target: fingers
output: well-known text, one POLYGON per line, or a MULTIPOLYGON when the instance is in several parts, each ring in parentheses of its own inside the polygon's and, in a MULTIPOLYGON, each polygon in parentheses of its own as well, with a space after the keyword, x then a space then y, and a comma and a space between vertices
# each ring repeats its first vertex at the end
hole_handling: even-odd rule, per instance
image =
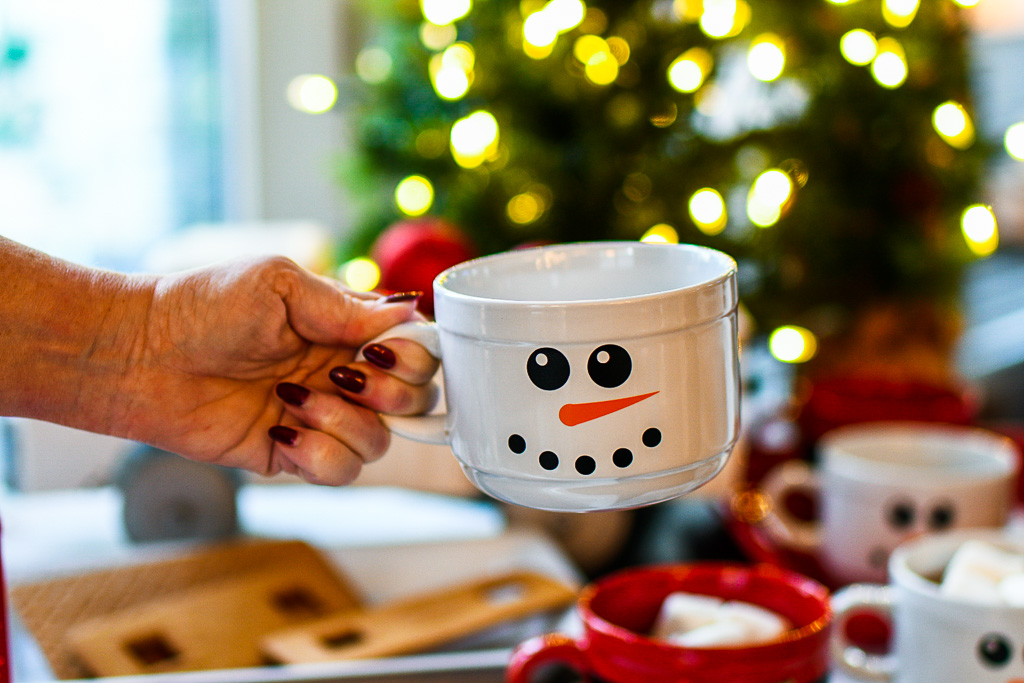
POLYGON ((370 344, 363 348, 362 354, 368 363, 410 385, 422 385, 429 381, 438 369, 439 361, 431 356, 422 346, 410 340, 399 338, 387 338, 378 343, 370 344))
POLYGON ((314 343, 357 347, 390 328, 416 317, 416 304, 422 292, 401 293, 385 297, 358 295, 340 286, 336 281, 313 274, 284 259, 273 259, 266 266, 275 269, 272 278, 275 288, 286 306, 289 324, 302 337, 314 343))
MULTIPOLYGON (((389 444, 389 433, 374 412, 344 399, 340 395, 314 390, 299 384, 283 382, 276 386, 277 395, 285 405, 286 411, 300 421, 304 427, 328 436, 364 462, 371 462, 382 456, 389 444)), ((318 446, 327 446, 317 441, 318 446)))
POLYGON ((359 455, 345 445, 325 433, 298 426, 294 427, 278 425, 269 429, 269 435, 274 442, 272 457, 279 464, 282 471, 296 474, 309 483, 322 485, 339 486, 348 484, 355 480, 361 470, 364 461, 359 455))
POLYGON ((332 369, 329 374, 330 378, 346 398, 377 412, 395 415, 411 415, 425 413, 433 407, 437 399, 437 392, 433 384, 411 385, 366 363, 355 363, 332 369))

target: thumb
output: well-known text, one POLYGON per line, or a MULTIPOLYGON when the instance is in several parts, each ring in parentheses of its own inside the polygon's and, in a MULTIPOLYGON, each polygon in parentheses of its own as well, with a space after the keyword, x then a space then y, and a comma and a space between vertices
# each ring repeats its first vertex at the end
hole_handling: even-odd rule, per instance
POLYGON ((418 296, 405 296, 385 298, 362 298, 347 290, 337 281, 300 270, 298 277, 292 279, 281 295, 286 307, 289 324, 298 335, 313 343, 357 347, 393 327, 415 317, 418 296))

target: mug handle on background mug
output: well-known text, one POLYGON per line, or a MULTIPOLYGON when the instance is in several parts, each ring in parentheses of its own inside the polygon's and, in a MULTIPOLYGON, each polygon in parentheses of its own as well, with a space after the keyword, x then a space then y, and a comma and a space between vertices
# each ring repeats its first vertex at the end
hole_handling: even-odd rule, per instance
POLYGON ((834 619, 830 640, 831 658, 834 666, 858 681, 863 681, 887 683, 892 681, 895 673, 895 661, 892 654, 879 655, 869 653, 849 640, 847 630, 850 619, 858 613, 872 613, 891 623, 893 606, 891 589, 887 586, 872 584, 853 584, 840 590, 833 595, 831 601, 834 619))
POLYGON ((761 523, 767 533, 775 542, 795 550, 808 554, 814 554, 820 549, 822 541, 821 526, 819 520, 803 520, 794 515, 785 504, 788 495, 801 490, 819 500, 821 487, 819 476, 809 464, 802 460, 789 460, 771 469, 759 485, 760 492, 769 498, 771 502, 768 514, 761 523))
MULTIPOLYGON (((410 416, 379 415, 382 423, 393 433, 420 443, 439 445, 448 445, 450 441, 446 424, 446 413, 431 413, 426 415, 410 416)), ((392 338, 403 338, 419 344, 435 359, 441 360, 440 343, 436 323, 426 322, 405 322, 391 328, 367 343, 363 347, 392 338)), ((442 374, 440 368, 431 381, 437 388, 439 396, 443 396, 442 374)))
POLYGON ((588 666, 586 658, 579 644, 575 639, 563 634, 551 633, 528 639, 514 649, 505 673, 505 683, 532 683, 536 673, 551 665, 569 666, 582 676, 585 682, 590 680, 587 673, 588 666))

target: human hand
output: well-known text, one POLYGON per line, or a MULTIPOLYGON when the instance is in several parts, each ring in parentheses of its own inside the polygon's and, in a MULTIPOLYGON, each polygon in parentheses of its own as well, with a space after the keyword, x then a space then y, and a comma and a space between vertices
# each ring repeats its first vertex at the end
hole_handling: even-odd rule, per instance
POLYGON ((270 258, 163 276, 157 279, 146 321, 144 338, 136 342, 138 361, 123 385, 126 404, 123 430, 127 436, 197 460, 272 475, 282 471, 297 474, 311 483, 338 485, 352 482, 364 464, 380 457, 389 445, 389 434, 376 413, 413 414, 428 411, 436 397, 429 381, 438 365, 421 346, 407 340, 390 339, 367 350, 368 361, 356 361, 356 350, 391 327, 415 317, 416 295, 385 297, 352 292, 333 280, 309 273, 285 258, 270 258))

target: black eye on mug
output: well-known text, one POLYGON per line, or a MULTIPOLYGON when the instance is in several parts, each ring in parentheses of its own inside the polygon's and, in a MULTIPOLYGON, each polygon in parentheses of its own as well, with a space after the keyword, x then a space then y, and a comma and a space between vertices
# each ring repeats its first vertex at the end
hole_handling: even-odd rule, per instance
POLYGON ((632 364, 629 353, 623 348, 616 345, 608 344, 597 348, 590 356, 588 363, 588 372, 593 381, 600 386, 607 388, 613 388, 622 385, 628 378, 631 372, 632 364))
POLYGON ((915 512, 913 504, 907 501, 902 501, 893 504, 889 507, 886 517, 891 526, 897 529, 904 529, 910 526, 914 522, 915 512))
POLYGON ((928 522, 929 528, 933 530, 943 530, 949 528, 953 523, 955 519, 955 511, 954 506, 949 502, 937 504, 930 512, 928 522))
POLYGON ((527 373, 532 383, 540 389, 548 391, 556 390, 566 383, 570 374, 570 364, 564 355, 556 349, 546 347, 534 351, 529 358, 527 364, 527 373))
POLYGON ((1011 658, 1012 652, 1009 641, 1003 635, 996 633, 992 633, 984 636, 978 641, 977 648, 977 654, 982 663, 987 667, 992 668, 1004 667, 1011 658))

